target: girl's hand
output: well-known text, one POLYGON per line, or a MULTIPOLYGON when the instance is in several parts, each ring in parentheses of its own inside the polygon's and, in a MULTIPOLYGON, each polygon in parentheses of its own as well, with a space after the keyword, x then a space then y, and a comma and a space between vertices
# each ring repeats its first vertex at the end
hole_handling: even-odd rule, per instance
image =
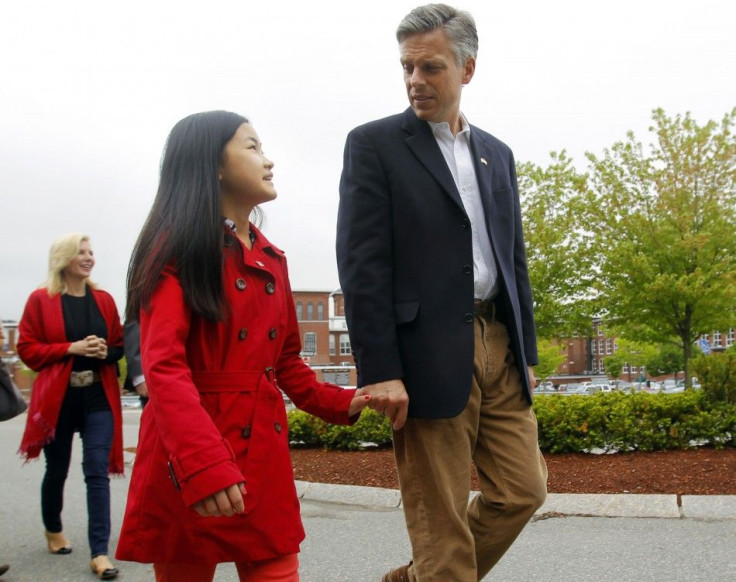
POLYGON ((107 346, 105 338, 99 338, 93 334, 81 340, 71 343, 67 351, 67 354, 76 356, 95 357, 99 357, 100 352, 105 352, 103 357, 107 357, 107 346))
POLYGON ((193 505, 194 510, 201 516, 208 517, 231 516, 244 513, 244 505, 243 496, 247 493, 243 482, 231 486, 201 500, 193 505))
POLYGON ((351 417, 355 415, 360 413, 368 404, 372 396, 364 393, 364 388, 360 388, 356 390, 354 397, 351 402, 348 411, 348 415, 351 417))

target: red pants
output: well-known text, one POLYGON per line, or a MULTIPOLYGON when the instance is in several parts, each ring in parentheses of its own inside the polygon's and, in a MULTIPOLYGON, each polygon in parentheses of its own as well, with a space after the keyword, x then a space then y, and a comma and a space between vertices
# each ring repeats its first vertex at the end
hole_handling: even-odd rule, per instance
MULTIPOLYGON (((298 565, 298 554, 293 554, 263 561, 240 563, 236 563, 239 578, 241 582, 299 582, 298 565)), ((216 564, 208 565, 181 563, 156 563, 154 567, 157 582, 212 582, 216 568, 216 564)))

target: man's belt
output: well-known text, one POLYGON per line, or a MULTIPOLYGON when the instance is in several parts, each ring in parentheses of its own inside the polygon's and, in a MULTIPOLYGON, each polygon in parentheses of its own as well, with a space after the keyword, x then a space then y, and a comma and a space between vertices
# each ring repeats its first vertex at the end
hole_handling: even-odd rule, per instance
POLYGON ((72 371, 69 382, 69 387, 87 387, 93 384, 101 381, 101 377, 99 373, 91 370, 85 370, 81 371, 72 371))

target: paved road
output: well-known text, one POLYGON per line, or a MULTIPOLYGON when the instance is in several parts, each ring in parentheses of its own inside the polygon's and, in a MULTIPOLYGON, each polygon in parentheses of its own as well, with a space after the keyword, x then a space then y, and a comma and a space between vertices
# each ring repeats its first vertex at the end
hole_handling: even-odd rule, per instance
MULTIPOLYGON (((678 510, 666 496, 648 497, 630 496, 555 496, 528 527, 486 581, 523 582, 535 581, 556 582, 637 582, 666 580, 670 582, 716 582, 736 580, 736 520, 733 498, 695 499, 678 510), (566 514, 621 515, 632 517, 551 517, 566 514), (672 517, 639 517, 635 515, 668 515, 672 517)), ((303 494, 302 513, 307 533, 301 556, 302 582, 378 582, 384 571, 407 560, 411 554, 396 493, 359 488, 299 484, 303 494), (364 504, 350 505, 333 501, 364 504)), ((12 569, 2 577, 2 582, 92 582, 96 578, 89 572, 86 545, 86 512, 80 462, 81 446, 76 442, 66 493, 64 518, 66 534, 75 542, 75 550, 70 556, 52 556, 45 551, 38 501, 43 462, 24 465, 15 454, 26 416, 0 424, 0 465, 3 469, 0 515, 0 562, 10 563, 12 569)), ((124 508, 128 479, 112 480, 114 550, 124 508)), ((121 580, 134 581, 154 580, 150 565, 120 562, 121 580)), ((125 446, 132 446, 137 442, 138 410, 124 411, 125 446)), ((234 582, 238 580, 232 565, 220 565, 215 582, 234 582)))

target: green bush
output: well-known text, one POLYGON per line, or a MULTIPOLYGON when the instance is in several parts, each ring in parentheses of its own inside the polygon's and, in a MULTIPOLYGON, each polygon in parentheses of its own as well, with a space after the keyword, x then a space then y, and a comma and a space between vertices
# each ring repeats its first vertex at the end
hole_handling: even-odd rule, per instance
POLYGON ((353 426, 335 425, 327 423, 305 412, 298 410, 292 410, 288 414, 290 437, 290 443, 294 446, 317 447, 340 450, 357 450, 372 446, 384 447, 392 444, 392 431, 390 423, 384 416, 370 409, 365 409, 358 420, 353 426))
MULTIPOLYGON (((622 393, 600 393, 590 396, 571 396, 553 395, 535 398, 533 407, 538 419, 540 448, 550 453, 589 452, 595 449, 625 452, 635 450, 647 451, 688 448, 705 445, 719 448, 736 446, 736 405, 723 402, 715 402, 703 391, 688 391, 677 394, 622 393)), ((357 423, 352 426, 331 425, 305 412, 293 410, 288 413, 291 446, 313 447, 342 450, 358 450, 370 446, 389 447, 392 441, 391 425, 385 417, 370 409, 365 409, 357 423)))
POLYGON ((677 394, 620 393, 599 393, 592 396, 569 396, 553 395, 534 399, 534 409, 538 419, 540 447, 546 452, 588 452, 594 449, 612 451, 683 449, 704 445, 720 448, 734 445, 736 437, 736 406, 721 402, 713 402, 703 391, 687 391, 677 394))
POLYGON ((730 349, 721 353, 712 353, 707 356, 703 355, 696 358, 692 361, 692 368, 702 385, 702 389, 709 399, 715 402, 725 402, 731 404, 736 404, 736 351, 730 349))

